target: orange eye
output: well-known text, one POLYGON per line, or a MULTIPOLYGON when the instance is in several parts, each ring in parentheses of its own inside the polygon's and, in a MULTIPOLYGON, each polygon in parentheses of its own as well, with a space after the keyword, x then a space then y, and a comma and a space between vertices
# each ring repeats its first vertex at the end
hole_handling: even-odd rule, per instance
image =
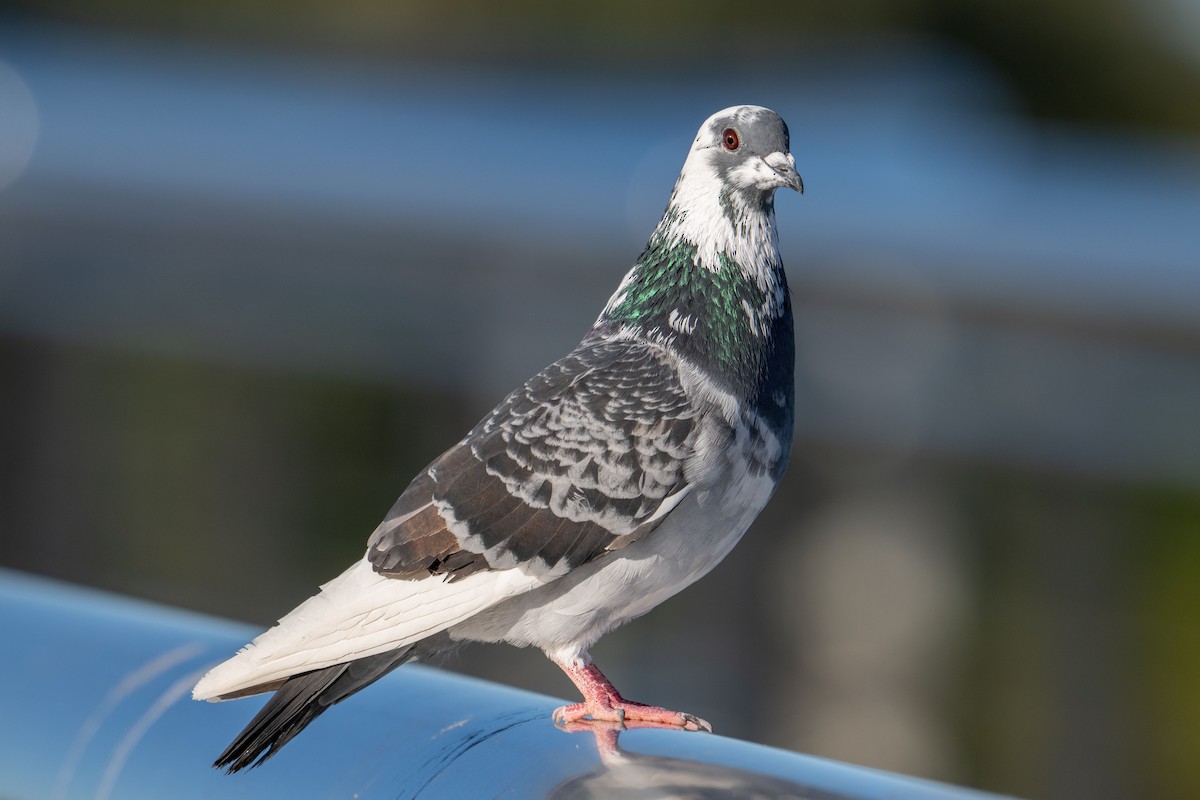
POLYGON ((740 143, 738 134, 734 129, 730 128, 724 131, 722 139, 725 149, 732 151, 736 150, 740 143))

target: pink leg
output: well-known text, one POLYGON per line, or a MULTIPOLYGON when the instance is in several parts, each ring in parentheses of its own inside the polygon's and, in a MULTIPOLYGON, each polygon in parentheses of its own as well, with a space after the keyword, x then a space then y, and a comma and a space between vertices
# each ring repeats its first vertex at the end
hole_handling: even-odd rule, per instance
POLYGON ((622 723, 629 727, 659 727, 712 732, 711 724, 693 715, 663 708, 625 700, 593 663, 574 660, 567 662, 555 661, 585 697, 583 702, 557 708, 552 716, 557 724, 566 728, 574 723, 585 722, 587 717, 597 721, 622 723))

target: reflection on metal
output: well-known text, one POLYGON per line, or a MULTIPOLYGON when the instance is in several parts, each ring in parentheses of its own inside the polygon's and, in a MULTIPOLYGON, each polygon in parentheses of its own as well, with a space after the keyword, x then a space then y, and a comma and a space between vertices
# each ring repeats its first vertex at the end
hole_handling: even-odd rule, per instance
POLYGON ((253 701, 210 705, 191 701, 187 690, 208 667, 226 656, 252 633, 240 626, 0 570, 0 639, 7 644, 0 675, 7 694, 0 722, 0 796, 10 799, 239 797, 424 798, 516 797, 543 798, 808 798, 818 800, 985 797, 976 792, 844 765, 709 735, 663 730, 621 730, 603 725, 563 732, 552 724, 549 711, 560 701, 417 666, 407 666, 336 708, 263 767, 230 777, 209 767, 212 758, 255 710, 253 701))
MULTIPOLYGON (((589 727, 594 736, 601 764, 588 773, 570 778, 552 789, 547 797, 556 800, 580 800, 584 798, 641 797, 702 798, 777 798, 781 800, 841 800, 855 795, 809 786, 789 778, 695 760, 627 752, 619 746, 620 726, 612 723, 597 723, 589 727)), ((574 733, 583 733, 585 726, 576 725, 574 733)))

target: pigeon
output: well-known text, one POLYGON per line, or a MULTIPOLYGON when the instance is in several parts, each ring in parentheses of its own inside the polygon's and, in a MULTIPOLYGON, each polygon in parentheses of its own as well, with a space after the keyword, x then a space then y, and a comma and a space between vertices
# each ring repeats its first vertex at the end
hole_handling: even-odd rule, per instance
POLYGON ((214 764, 232 773, 266 761, 324 711, 407 661, 433 659, 468 641, 539 647, 574 682, 584 700, 555 710, 551 718, 561 726, 594 721, 711 731, 697 716, 626 700, 593 663, 587 650, 605 633, 645 613, 709 572, 729 552, 768 501, 787 467, 793 430, 794 340, 790 296, 778 248, 773 196, 780 187, 803 192, 783 119, 771 109, 746 104, 721 110, 701 124, 661 219, 645 247, 578 346, 508 395, 464 437, 414 478, 369 538, 365 556, 231 658, 210 670, 194 687, 194 699, 218 701, 275 692, 214 764))

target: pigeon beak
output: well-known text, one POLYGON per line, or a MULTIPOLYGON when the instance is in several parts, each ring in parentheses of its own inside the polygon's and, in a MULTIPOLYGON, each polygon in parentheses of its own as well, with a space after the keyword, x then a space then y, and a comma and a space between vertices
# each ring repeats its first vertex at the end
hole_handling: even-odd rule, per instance
POLYGON ((780 186, 785 186, 804 194, 803 182, 795 167, 794 157, 790 153, 776 152, 768 155, 763 160, 777 175, 781 182, 780 186))

